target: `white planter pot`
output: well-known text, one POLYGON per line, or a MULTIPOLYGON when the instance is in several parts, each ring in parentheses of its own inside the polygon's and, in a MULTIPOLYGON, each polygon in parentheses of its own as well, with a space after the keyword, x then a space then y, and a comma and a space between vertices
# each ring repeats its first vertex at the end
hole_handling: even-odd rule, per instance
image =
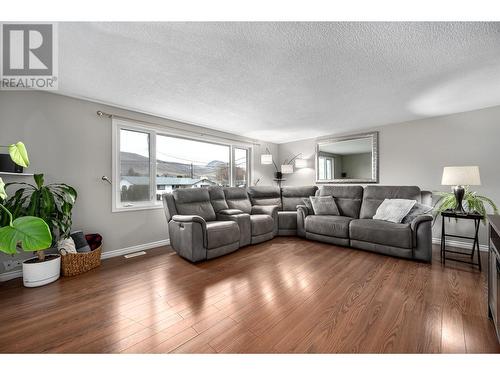
MULTIPOLYGON (((60 277, 61 258, 58 254, 57 258, 53 258, 39 263, 25 263, 28 261, 24 261, 22 265, 23 275, 23 283, 25 287, 35 287, 45 285, 52 282, 56 280, 60 277)), ((30 259, 36 259, 35 257, 30 259)))

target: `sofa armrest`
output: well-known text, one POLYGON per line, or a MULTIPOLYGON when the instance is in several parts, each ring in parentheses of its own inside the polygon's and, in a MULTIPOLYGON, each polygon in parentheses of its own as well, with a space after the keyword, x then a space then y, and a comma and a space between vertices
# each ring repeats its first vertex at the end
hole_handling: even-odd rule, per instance
POLYGON ((303 215, 304 218, 308 216, 310 214, 308 209, 307 206, 303 205, 297 205, 297 212, 303 215))
POLYGON ((266 206, 260 205, 254 205, 256 206, 252 206, 251 214, 264 214, 268 215, 272 217, 276 214, 278 210, 278 206, 276 205, 270 205, 266 206))
POLYGON ((174 215, 168 224, 170 243, 171 247, 182 257, 192 262, 198 262, 207 258, 207 237, 206 222, 202 217, 195 215, 174 215))
POLYGON ((303 205, 297 205, 297 236, 305 238, 306 235, 305 230, 305 218, 308 216, 309 212, 307 206, 303 205))
POLYGON ((414 259, 423 260, 421 261, 431 262, 432 258, 432 226, 433 216, 428 214, 424 214, 416 217, 410 224, 412 232, 413 250, 413 255, 414 259))
POLYGON ((201 224, 205 226, 206 228, 206 222, 201 216, 195 215, 174 215, 171 219, 177 222, 186 222, 184 223, 192 222, 196 222, 201 224))
POLYGON ((238 209, 226 209, 219 211, 218 214, 225 215, 232 215, 243 214, 244 212, 238 209))
POLYGON ((424 222, 433 220, 433 216, 429 214, 424 214, 418 216, 410 223, 412 231, 416 231, 419 225, 424 222))

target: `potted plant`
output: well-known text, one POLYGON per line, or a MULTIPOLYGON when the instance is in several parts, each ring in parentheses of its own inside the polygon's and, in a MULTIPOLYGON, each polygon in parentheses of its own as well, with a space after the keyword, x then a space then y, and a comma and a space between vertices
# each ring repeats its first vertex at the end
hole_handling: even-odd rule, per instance
MULTIPOLYGON (((477 192, 473 191, 472 192, 468 186, 465 188, 465 192, 463 200, 466 209, 470 212, 476 212, 480 214, 484 217, 482 222, 484 222, 487 213, 486 209, 485 204, 488 204, 492 209, 495 214, 498 214, 498 209, 494 202, 490 198, 477 194, 477 192)), ((440 196, 440 198, 436 205, 435 211, 438 213, 448 210, 452 210, 456 208, 457 204, 454 192, 435 192, 436 195, 440 196)))
MULTIPOLYGON (((41 218, 30 215, 18 215, 15 218, 11 212, 4 203, 7 198, 4 181, 0 177, 0 251, 12 255, 17 253, 19 248, 25 251, 42 251, 50 246, 52 242, 52 236, 49 227, 45 221, 41 218)), ((29 161, 26 149, 22 141, 15 144, 1 147, 7 147, 12 160, 17 164, 24 167, 28 167, 29 161)))
MULTIPOLYGON (((5 203, 6 208, 12 212, 14 218, 27 215, 34 216, 40 218, 47 223, 52 239, 52 246, 56 245, 57 240, 68 238, 70 234, 72 222, 72 209, 75 203, 77 196, 76 190, 72 187, 66 184, 59 183, 44 185, 44 178, 43 174, 34 174, 34 180, 35 184, 13 182, 5 186, 21 186, 5 203)), ((23 262, 23 277, 25 286, 39 286, 55 280, 60 276, 60 258, 59 254, 46 256, 44 249, 37 251, 37 257, 29 259, 23 262)))

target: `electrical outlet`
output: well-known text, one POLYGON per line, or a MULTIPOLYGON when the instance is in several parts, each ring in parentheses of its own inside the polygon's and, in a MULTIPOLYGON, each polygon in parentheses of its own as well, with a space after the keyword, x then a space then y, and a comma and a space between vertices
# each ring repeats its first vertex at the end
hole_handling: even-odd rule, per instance
POLYGON ((9 260, 3 262, 5 270, 8 271, 18 267, 21 267, 22 263, 22 260, 9 260))

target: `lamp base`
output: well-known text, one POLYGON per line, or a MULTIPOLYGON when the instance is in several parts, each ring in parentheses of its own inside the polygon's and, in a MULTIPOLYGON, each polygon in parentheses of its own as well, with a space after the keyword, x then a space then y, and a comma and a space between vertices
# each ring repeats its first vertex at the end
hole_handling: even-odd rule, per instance
POLYGON ((283 176, 282 172, 275 172, 275 178, 280 180, 284 177, 283 176))
POLYGON ((465 209, 464 209, 462 204, 465 193, 465 189, 462 185, 458 185, 454 187, 453 188, 453 193, 454 193, 457 204, 455 208, 455 212, 465 213, 465 209))

